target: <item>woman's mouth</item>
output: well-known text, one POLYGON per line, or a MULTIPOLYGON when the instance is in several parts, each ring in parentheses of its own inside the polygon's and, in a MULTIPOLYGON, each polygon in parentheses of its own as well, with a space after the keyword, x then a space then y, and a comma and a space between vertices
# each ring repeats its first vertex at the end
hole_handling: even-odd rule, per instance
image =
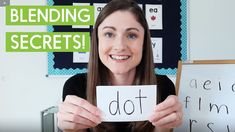
POLYGON ((114 60, 126 60, 130 58, 130 56, 126 55, 110 55, 110 57, 114 60))

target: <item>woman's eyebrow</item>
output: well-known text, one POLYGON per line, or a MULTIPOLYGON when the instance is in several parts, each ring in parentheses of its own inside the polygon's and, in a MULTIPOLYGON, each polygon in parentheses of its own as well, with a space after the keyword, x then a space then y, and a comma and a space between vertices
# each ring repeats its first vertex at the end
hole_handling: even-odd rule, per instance
MULTIPOLYGON (((111 29, 115 31, 116 31, 116 28, 112 26, 106 26, 102 28, 102 30, 107 29, 111 29)), ((130 27, 132 28, 127 28, 126 31, 135 30, 139 32, 139 29, 134 27, 130 27)))
POLYGON ((137 28, 127 28, 126 31, 135 30, 139 32, 139 29, 137 28))
POLYGON ((116 28, 112 26, 106 26, 102 28, 102 30, 106 29, 106 28, 114 30, 116 30, 116 28))

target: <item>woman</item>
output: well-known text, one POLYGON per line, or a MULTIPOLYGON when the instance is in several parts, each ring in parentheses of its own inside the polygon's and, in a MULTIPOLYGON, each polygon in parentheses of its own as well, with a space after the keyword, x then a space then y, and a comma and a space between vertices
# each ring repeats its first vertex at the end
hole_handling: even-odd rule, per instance
POLYGON ((155 75, 154 70, 153 56, 149 29, 144 15, 138 4, 131 0, 111 0, 103 9, 98 16, 93 30, 88 71, 87 75, 83 74, 76 75, 67 80, 64 86, 63 97, 64 102, 61 103, 59 107, 58 118, 58 124, 59 128, 66 132, 75 131, 97 131, 99 132, 108 131, 112 132, 117 131, 145 131, 149 132, 152 131, 159 132, 168 131, 172 128, 178 126, 182 123, 182 107, 175 95, 175 91, 173 83, 165 76, 155 75), (101 122, 101 112, 96 106, 96 85, 157 85, 157 96, 158 103, 148 121, 136 122, 101 122))

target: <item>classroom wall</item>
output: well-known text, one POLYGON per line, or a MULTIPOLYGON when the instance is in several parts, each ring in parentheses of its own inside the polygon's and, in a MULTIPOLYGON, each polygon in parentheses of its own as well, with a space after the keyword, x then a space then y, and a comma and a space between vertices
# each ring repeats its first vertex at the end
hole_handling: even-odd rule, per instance
MULTIPOLYGON (((14 131, 15 128, 19 128, 22 131, 29 131, 40 132, 40 112, 45 109, 51 106, 56 105, 61 101, 61 93, 63 84, 68 77, 44 77, 47 73, 47 53, 5 53, 5 32, 16 31, 42 32, 46 31, 46 26, 5 26, 5 11, 4 7, 0 7, 0 131, 14 131), (22 130, 26 128, 32 128, 25 130, 22 130)), ((235 36, 234 38, 235 30, 235 7, 234 9, 235 1, 233 0, 193 0, 195 1, 190 1, 188 6, 189 10, 189 57, 191 60, 198 59, 235 59, 235 36)), ((29 0, 12 0, 10 5, 45 5, 47 1, 37 0, 31 1, 29 0)), ((175 77, 171 76, 171 80, 175 81, 175 77)))
POLYGON ((235 59, 235 36, 234 38, 235 30, 235 13, 234 15, 235 10, 234 5, 235 5, 235 1, 233 0, 189 0, 189 30, 190 52, 190 59, 228 59, 235 59))

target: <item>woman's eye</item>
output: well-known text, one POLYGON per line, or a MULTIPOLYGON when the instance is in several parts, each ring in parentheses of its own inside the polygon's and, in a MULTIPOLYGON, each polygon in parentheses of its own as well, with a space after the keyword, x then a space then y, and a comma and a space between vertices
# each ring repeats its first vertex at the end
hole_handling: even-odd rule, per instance
POLYGON ((109 38, 113 37, 113 33, 108 32, 104 34, 106 38, 107 37, 109 38))
POLYGON ((130 39, 136 39, 137 37, 137 35, 135 34, 128 34, 127 38, 130 39))

